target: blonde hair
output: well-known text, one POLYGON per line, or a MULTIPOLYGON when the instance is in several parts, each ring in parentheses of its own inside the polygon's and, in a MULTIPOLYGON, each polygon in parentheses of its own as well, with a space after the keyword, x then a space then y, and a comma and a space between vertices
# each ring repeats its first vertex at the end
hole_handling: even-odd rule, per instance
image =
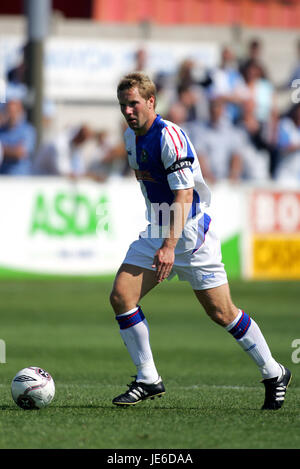
POLYGON ((156 85, 145 73, 141 72, 133 72, 124 76, 119 83, 117 89, 117 93, 118 93, 124 90, 129 89, 136 87, 138 88, 140 94, 144 99, 149 100, 153 95, 156 100, 156 85))

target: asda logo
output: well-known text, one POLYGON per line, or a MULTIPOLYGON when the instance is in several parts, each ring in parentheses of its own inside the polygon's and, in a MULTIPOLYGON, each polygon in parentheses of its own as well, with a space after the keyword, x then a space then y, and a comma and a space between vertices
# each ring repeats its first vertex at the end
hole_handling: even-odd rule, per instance
POLYGON ((39 233, 43 233, 49 236, 58 237, 62 237, 71 235, 79 237, 86 236, 95 236, 102 233, 110 234, 110 229, 108 205, 109 201, 107 195, 102 195, 94 201, 89 195, 79 193, 73 194, 64 192, 60 192, 52 196, 39 193, 34 200, 32 217, 30 228, 30 235, 34 236, 39 233))

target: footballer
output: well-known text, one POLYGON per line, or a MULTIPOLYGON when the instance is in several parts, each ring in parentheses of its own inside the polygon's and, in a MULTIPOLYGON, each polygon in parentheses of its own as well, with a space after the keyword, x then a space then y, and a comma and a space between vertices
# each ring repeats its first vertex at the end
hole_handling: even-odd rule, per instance
POLYGON ((135 72, 124 76, 118 84, 117 93, 120 109, 128 125, 124 135, 130 166, 134 171, 146 203, 149 224, 144 232, 130 245, 122 264, 117 272, 110 297, 111 304, 120 328, 120 333, 137 371, 136 377, 125 391, 113 399, 113 404, 120 406, 130 406, 165 393, 165 386, 154 361, 149 339, 149 327, 140 303, 141 299, 163 281, 176 275, 181 280, 189 282, 197 298, 209 317, 231 335, 256 364, 265 387, 265 397, 262 409, 277 410, 283 405, 288 385, 291 379, 291 372, 274 358, 258 325, 248 314, 233 303, 225 269, 222 263, 220 241, 214 232, 213 221, 205 210, 210 204, 210 191, 203 178, 197 156, 188 135, 177 125, 164 119, 155 112, 156 96, 155 84, 143 72, 135 72))

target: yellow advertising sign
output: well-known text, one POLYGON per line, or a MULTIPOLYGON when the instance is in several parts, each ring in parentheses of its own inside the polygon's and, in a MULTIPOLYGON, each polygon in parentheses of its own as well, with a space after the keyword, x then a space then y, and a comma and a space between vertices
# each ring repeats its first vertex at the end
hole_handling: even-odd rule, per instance
POLYGON ((249 278, 258 279, 282 279, 293 280, 300 279, 300 191, 266 188, 256 188, 251 192, 249 208, 249 221, 247 237, 248 241, 247 262, 248 269, 247 274, 249 278))
POLYGON ((274 279, 300 279, 300 235, 288 236, 277 235, 273 236, 267 235, 269 236, 254 235, 252 239, 252 260, 253 264, 252 267, 253 279, 260 279, 267 278, 274 279))

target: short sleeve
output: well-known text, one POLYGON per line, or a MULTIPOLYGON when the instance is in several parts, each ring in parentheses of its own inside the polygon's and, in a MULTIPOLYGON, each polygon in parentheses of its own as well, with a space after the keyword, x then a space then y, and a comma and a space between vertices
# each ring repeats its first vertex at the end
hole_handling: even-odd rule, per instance
POLYGON ((161 142, 161 157, 165 168, 170 189, 175 190, 185 189, 194 187, 194 180, 192 167, 195 156, 195 154, 187 137, 183 131, 179 127, 174 124, 166 126, 163 130, 161 142))

